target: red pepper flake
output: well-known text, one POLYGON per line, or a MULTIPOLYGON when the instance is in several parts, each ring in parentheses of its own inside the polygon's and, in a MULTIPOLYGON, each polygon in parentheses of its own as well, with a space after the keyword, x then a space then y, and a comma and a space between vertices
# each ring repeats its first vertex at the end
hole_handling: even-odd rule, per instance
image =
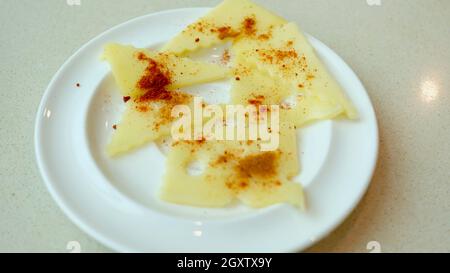
POLYGON ((146 112, 150 110, 148 106, 146 105, 137 105, 136 108, 137 111, 142 112, 146 112))
POLYGON ((240 81, 240 77, 236 77, 235 79, 236 81, 240 81))
POLYGON ((298 56, 297 52, 294 50, 282 51, 284 50, 276 50, 275 53, 276 58, 281 61, 287 58, 288 59, 296 59, 298 56))
POLYGON ((258 36, 258 39, 261 40, 265 41, 266 40, 270 39, 270 36, 267 34, 262 34, 258 36))
POLYGON ((210 164, 212 167, 216 167, 218 165, 225 164, 232 161, 236 160, 236 155, 230 152, 230 153, 227 151, 225 151, 224 154, 219 156, 215 161, 210 164))
POLYGON ((277 172, 278 167, 279 155, 277 152, 266 152, 254 155, 250 155, 239 160, 239 164, 236 167, 239 177, 244 178, 257 177, 262 178, 266 178, 275 176, 277 172))
POLYGON ((188 27, 192 28, 193 28, 193 29, 203 33, 204 31, 204 27, 208 26, 207 25, 207 22, 200 21, 195 24, 188 27))
POLYGON ((239 35, 239 32, 234 31, 230 26, 225 26, 217 29, 219 39, 223 40, 230 37, 231 38, 233 38, 239 35))
POLYGON ((256 31, 255 27, 256 23, 255 19, 253 18, 247 17, 242 23, 245 34, 249 35, 253 35, 256 31))
POLYGON ((223 64, 228 64, 231 58, 230 54, 228 49, 227 49, 223 52, 222 56, 221 61, 223 64))
POLYGON ((242 188, 246 188, 248 186, 248 182, 243 181, 239 183, 239 187, 242 188))
POLYGON ((145 93, 137 100, 141 102, 156 100, 170 100, 172 97, 171 93, 166 89, 167 85, 171 84, 171 79, 168 71, 163 65, 158 63, 154 60, 146 56, 144 53, 140 52, 137 56, 138 60, 149 62, 144 75, 137 83, 137 87, 145 93))
POLYGON ((254 98, 248 99, 248 103, 256 106, 262 105, 263 101, 264 103, 265 96, 261 95, 256 95, 258 96, 254 96, 254 98))
POLYGON ((123 99, 124 103, 128 102, 131 98, 130 96, 124 96, 123 99))
POLYGON ((206 139, 207 138, 202 137, 201 139, 197 140, 196 139, 196 143, 201 144, 205 143, 206 139))
POLYGON ((112 127, 115 131, 117 129, 117 125, 113 125, 112 127))

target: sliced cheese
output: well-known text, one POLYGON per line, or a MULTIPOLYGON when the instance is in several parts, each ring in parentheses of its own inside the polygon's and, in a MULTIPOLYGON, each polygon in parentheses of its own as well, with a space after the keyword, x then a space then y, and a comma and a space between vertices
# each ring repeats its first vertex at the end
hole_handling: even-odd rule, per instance
POLYGON ((172 54, 164 53, 117 44, 107 44, 104 49, 102 59, 106 60, 111 66, 112 72, 117 83, 123 95, 136 98, 144 92, 138 88, 137 84, 142 77, 149 65, 148 59, 140 59, 138 54, 143 54, 148 58, 153 60, 159 65, 162 70, 170 76, 171 81, 168 88, 174 89, 197 84, 205 83, 225 78, 229 76, 229 72, 228 68, 219 65, 195 61, 185 58, 178 57, 172 54))
POLYGON ((356 111, 352 104, 346 97, 342 89, 315 53, 313 48, 293 22, 280 27, 274 28, 271 36, 266 42, 262 43, 252 39, 243 38, 235 42, 232 48, 237 63, 241 63, 253 65, 259 69, 267 72, 274 77, 277 77, 297 91, 293 97, 294 105, 302 105, 306 107, 295 108, 289 115, 293 119, 300 117, 299 122, 295 123, 300 126, 303 119, 301 114, 305 111, 308 116, 318 119, 333 118, 341 114, 353 119, 357 117, 356 111), (315 104, 318 107, 310 107, 315 104))
POLYGON ((304 208, 303 192, 301 185, 290 180, 299 172, 295 130, 291 125, 283 124, 280 130, 280 147, 274 151, 264 152, 260 151, 260 143, 256 141, 178 141, 173 143, 168 155, 166 166, 166 172, 160 196, 164 201, 185 205, 208 207, 223 207, 229 205, 235 198, 252 207, 262 207, 285 202, 304 208), (193 164, 203 166, 201 173, 190 173, 189 168, 193 164))
POLYGON ((131 151, 159 138, 170 135, 172 123, 176 119, 171 116, 172 108, 176 105, 184 104, 192 107, 192 96, 180 92, 172 91, 170 99, 157 101, 147 101, 131 100, 127 102, 127 105, 120 122, 117 126, 107 147, 107 152, 109 156, 116 156, 131 151))
POLYGON ((331 119, 343 113, 342 107, 330 102, 330 100, 322 100, 317 96, 306 94, 293 87, 291 83, 277 76, 271 76, 266 71, 260 70, 252 66, 242 62, 237 64, 234 70, 235 77, 232 82, 231 95, 231 102, 234 104, 275 105, 280 105, 280 119, 285 122, 289 122, 299 127, 312 121, 326 119, 331 119))
POLYGON ((220 4, 195 22, 189 25, 184 30, 163 46, 162 51, 166 52, 170 52, 181 55, 187 52, 191 52, 201 48, 207 48, 231 39, 235 39, 241 37, 251 37, 255 39, 265 40, 270 34, 272 28, 284 24, 285 20, 260 6, 248 0, 225 0, 220 4))

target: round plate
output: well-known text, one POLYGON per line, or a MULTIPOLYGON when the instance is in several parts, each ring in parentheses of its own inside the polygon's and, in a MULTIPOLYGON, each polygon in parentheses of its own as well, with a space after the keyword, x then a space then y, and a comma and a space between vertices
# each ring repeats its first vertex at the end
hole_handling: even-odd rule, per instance
MULTIPOLYGON (((41 102, 36 121, 35 136, 35 146, 38 165, 44 180, 52 196, 70 219, 86 232, 110 248, 124 252, 282 252, 302 250, 326 235, 342 221, 358 203, 368 186, 376 163, 378 147, 378 133, 375 115, 366 91, 357 77, 341 58, 319 41, 309 36, 310 41, 323 61, 342 86, 358 110, 360 118, 356 121, 320 121, 299 131, 299 153, 303 171, 298 179, 304 186, 307 199, 307 210, 302 212, 288 205, 281 204, 258 210, 248 208, 238 204, 222 209, 206 209, 170 204, 160 201, 156 196, 164 170, 164 148, 155 144, 151 144, 131 154, 115 159, 109 159, 105 154, 105 145, 112 132, 112 125, 118 120, 123 104, 108 65, 98 60, 104 44, 114 42, 133 45, 137 47, 156 48, 178 33, 188 24, 207 12, 208 8, 192 8, 161 12, 141 17, 122 24, 100 35, 82 47, 64 64, 51 81, 41 102)), ((226 94, 229 84, 225 81, 190 88, 201 91, 226 94)), ((213 48, 209 58, 214 58, 220 48, 213 48)))

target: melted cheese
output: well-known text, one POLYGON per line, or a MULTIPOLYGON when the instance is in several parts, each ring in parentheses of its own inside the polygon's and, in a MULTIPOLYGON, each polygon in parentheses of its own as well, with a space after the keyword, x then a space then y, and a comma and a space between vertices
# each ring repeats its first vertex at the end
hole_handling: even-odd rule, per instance
MULTIPOLYGON (((345 96, 339 85, 329 73, 324 65, 316 55, 312 47, 303 35, 293 23, 290 23, 274 29, 271 36, 266 42, 262 43, 252 39, 241 39, 234 44, 232 48, 238 63, 244 63, 254 65, 259 69, 266 71, 271 75, 282 79, 297 91, 293 98, 296 105, 303 105, 307 107, 298 107, 288 115, 295 120, 306 109, 307 115, 316 119, 334 118, 340 114, 344 114, 349 118, 353 119, 357 117, 356 111, 352 105, 345 96)), ((301 125, 301 123, 296 122, 297 125, 301 125)))
MULTIPOLYGON (((110 156, 118 155, 140 147, 163 136, 170 134, 170 127, 172 123, 171 113, 172 107, 178 104, 190 104, 192 100, 191 96, 175 90, 176 88, 223 79, 229 75, 228 69, 222 66, 194 61, 187 58, 181 58, 171 54, 163 54, 148 50, 115 44, 107 44, 102 57, 110 63, 114 77, 123 95, 130 96, 126 109, 107 147, 107 151, 110 156), (167 86, 158 86, 158 80, 151 77, 158 73, 152 71, 148 72, 149 61, 158 66, 158 72, 162 74, 167 82, 170 95, 163 99, 157 98, 141 101, 140 97, 145 95, 148 90, 140 86, 141 81, 148 73, 150 80, 146 82, 151 90, 152 84, 161 89, 167 86)), ((157 92, 168 92, 165 90, 153 90, 157 92)), ((152 95, 157 97, 157 93, 152 95)))
POLYGON ((174 89, 196 84, 200 84, 222 79, 229 76, 229 72, 228 68, 222 66, 190 60, 191 59, 178 57, 172 54, 160 53, 154 51, 116 44, 109 44, 105 46, 102 58, 110 64, 115 79, 124 97, 125 96, 130 96, 134 98, 142 94, 142 90, 139 90, 136 86, 147 68, 148 63, 138 59, 137 55, 142 52, 147 56, 163 66, 166 71, 171 77, 170 89, 174 89))
POLYGON ((164 136, 170 135, 172 122, 175 120, 171 115, 172 107, 179 104, 184 104, 192 107, 192 97, 189 95, 173 91, 171 99, 162 101, 147 101, 141 102, 137 100, 131 100, 127 102, 127 106, 124 112, 120 122, 113 134, 111 140, 107 146, 107 152, 109 156, 116 156, 130 151, 140 147, 152 141, 154 141, 164 136))
POLYGON ((165 52, 172 52, 180 55, 185 53, 194 51, 200 48, 205 48, 222 43, 227 40, 245 36, 256 38, 265 38, 270 32, 273 27, 284 24, 286 21, 282 18, 248 0, 225 0, 203 17, 191 24, 184 30, 167 43, 161 50, 165 52))
POLYGON ((302 92, 297 91, 290 83, 276 76, 270 76, 267 72, 259 70, 247 64, 240 62, 234 71, 235 77, 232 83, 231 96, 231 100, 232 104, 280 105, 280 119, 285 122, 289 122, 298 127, 315 120, 331 119, 343 113, 342 108, 333 103, 331 103, 327 100, 321 100, 318 96, 307 95, 302 92))
POLYGON ((228 205, 236 198, 252 207, 263 207, 278 203, 286 202, 300 207, 304 207, 302 186, 289 180, 299 172, 295 131, 292 126, 282 124, 280 132, 280 145, 277 151, 261 152, 258 141, 180 141, 173 143, 168 155, 166 172, 160 196, 163 200, 174 203, 186 205, 206 207, 222 207, 228 205), (200 162, 204 170, 198 174, 189 173, 189 167, 194 162, 200 162))

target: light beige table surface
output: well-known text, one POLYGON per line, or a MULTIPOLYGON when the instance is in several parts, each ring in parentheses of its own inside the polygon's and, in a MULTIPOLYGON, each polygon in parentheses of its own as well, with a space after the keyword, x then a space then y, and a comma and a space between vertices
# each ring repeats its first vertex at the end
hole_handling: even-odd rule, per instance
MULTIPOLYGON (((321 251, 368 252, 366 246, 369 241, 378 241, 383 252, 397 252, 401 251, 424 252, 450 251, 450 18, 450 0, 380 0, 381 5, 368 5, 366 0, 308 0, 294 1, 256 0, 290 20, 298 22, 304 30, 321 40, 335 50, 357 73, 367 88, 378 116, 381 141, 379 163, 370 188, 360 204, 348 219, 329 236, 308 250, 315 252, 321 251)), ((62 213, 47 191, 36 167, 33 142, 34 120, 39 102, 50 79, 66 59, 86 42, 108 28, 132 18, 161 10, 185 7, 213 6, 219 1, 81 0, 81 6, 70 6, 63 0, 0 0, 0 84, 2 105, 0 119, 0 251, 51 251, 66 252, 67 241, 79 241, 83 251, 104 252, 109 250, 81 231, 62 213)))

